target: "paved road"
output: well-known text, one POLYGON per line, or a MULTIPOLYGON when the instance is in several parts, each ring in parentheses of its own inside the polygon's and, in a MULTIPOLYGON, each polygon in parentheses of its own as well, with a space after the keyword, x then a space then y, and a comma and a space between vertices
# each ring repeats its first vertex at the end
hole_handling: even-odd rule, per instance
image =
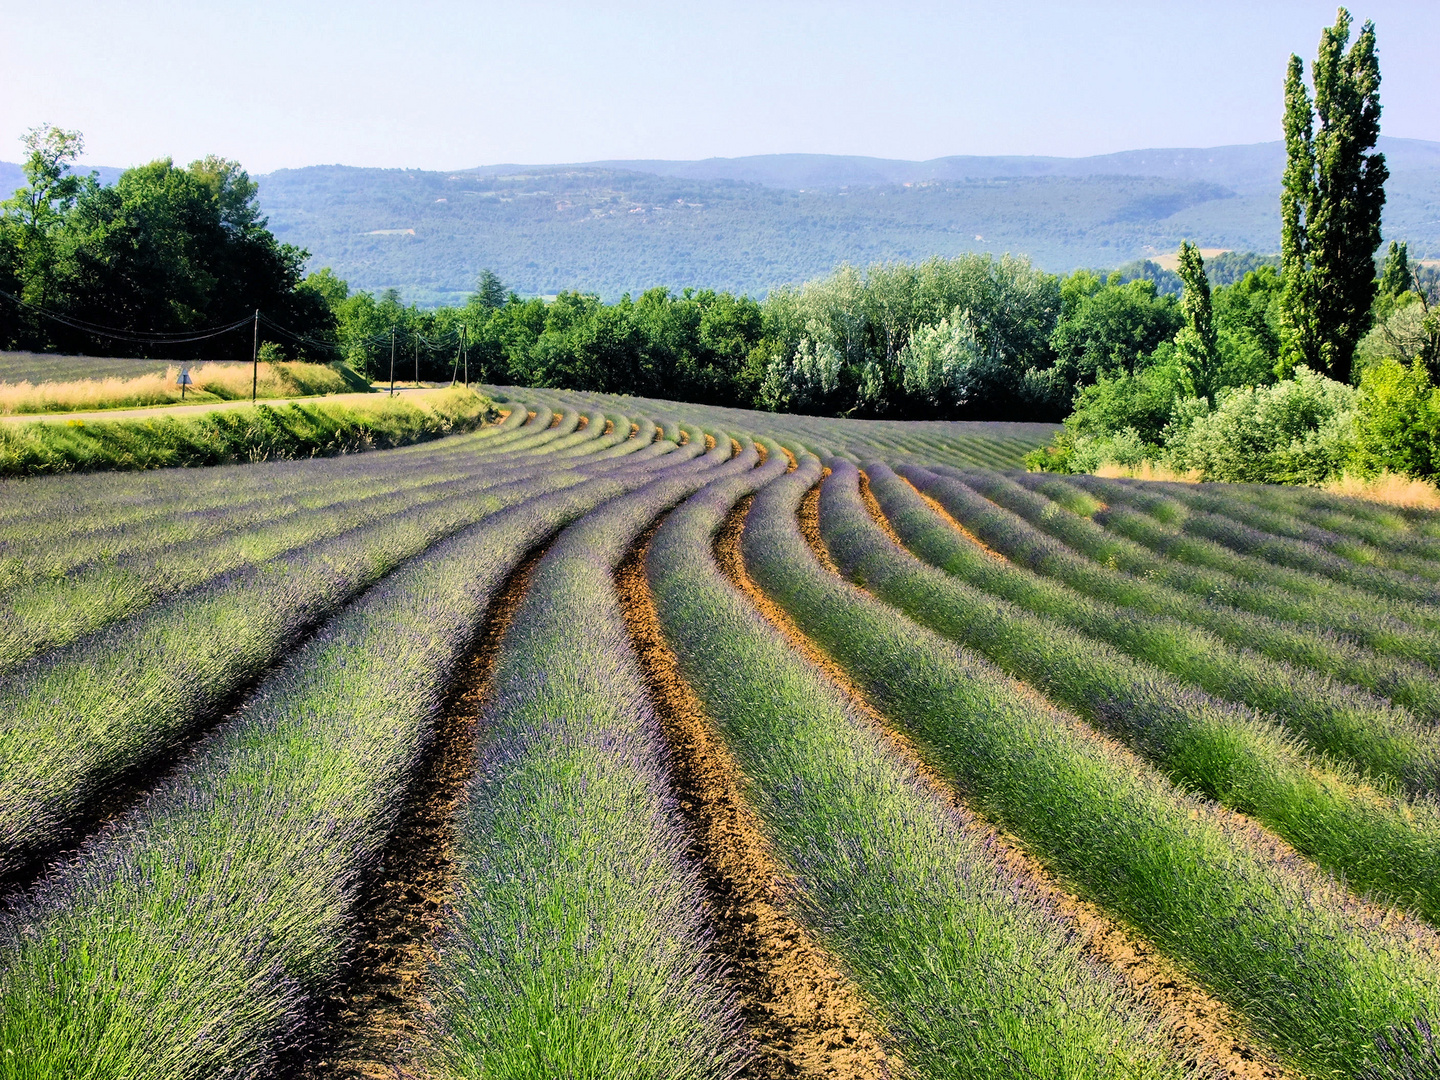
MULTIPOLYGON (((100 421, 152 417, 184 416, 213 411, 248 407, 252 404, 249 399, 230 401, 211 402, 194 405, 164 405, 139 408, 101 410, 61 413, 31 413, 0 416, 0 422, 16 423, 41 422, 100 421)), ((259 404, 280 405, 296 402, 314 402, 318 401, 348 403, 377 402, 385 393, 352 393, 277 399, 260 399, 259 404)), ((446 387, 396 388, 396 395, 421 400, 441 392, 446 387)))

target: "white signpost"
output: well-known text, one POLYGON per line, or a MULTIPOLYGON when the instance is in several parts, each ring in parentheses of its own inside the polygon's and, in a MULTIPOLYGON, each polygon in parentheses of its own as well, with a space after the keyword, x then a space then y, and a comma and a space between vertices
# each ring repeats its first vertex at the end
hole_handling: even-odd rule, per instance
POLYGON ((185 399, 186 389, 189 385, 193 385, 193 380, 187 367, 181 367, 180 371, 177 377, 177 385, 179 385, 182 391, 182 401, 185 399))

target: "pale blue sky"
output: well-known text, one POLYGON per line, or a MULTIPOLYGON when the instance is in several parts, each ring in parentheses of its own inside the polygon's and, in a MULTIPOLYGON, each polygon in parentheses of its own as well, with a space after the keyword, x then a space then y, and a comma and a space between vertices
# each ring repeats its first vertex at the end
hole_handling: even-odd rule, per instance
MULTIPOLYGON (((1278 139, 1283 67, 1292 50, 1309 59, 1336 6, 1324 0, 924 3, 511 3, 254 0, 224 4, 113 0, 46 5, 0 0, 0 160, 18 160, 20 132, 44 120, 85 132, 89 164, 129 165, 167 154, 183 162, 211 151, 241 160, 252 172, 323 163, 451 169, 498 162, 544 163, 632 157, 695 158, 781 152, 843 153, 919 159, 954 154, 1086 154, 1160 146, 1204 146, 1278 139)), ((1390 135, 1440 140, 1440 21, 1437 0, 1379 0, 1351 7, 1357 21, 1377 22, 1383 75, 1384 131, 1390 135)))

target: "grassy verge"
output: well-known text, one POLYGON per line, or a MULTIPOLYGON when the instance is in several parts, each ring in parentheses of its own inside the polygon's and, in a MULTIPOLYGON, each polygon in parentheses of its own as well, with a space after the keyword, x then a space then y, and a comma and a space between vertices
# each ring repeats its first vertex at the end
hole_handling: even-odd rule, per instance
POLYGON ((754 453, 728 466, 712 464, 730 455, 725 448, 596 511, 561 534, 541 561, 501 645, 491 704, 480 719, 485 743, 459 819, 458 894, 453 922, 433 975, 435 1059, 443 1075, 503 1078, 566 1076, 721 1078, 730 1076, 744 1052, 734 997, 709 949, 702 888, 686 850, 688 839, 670 795, 663 740, 621 615, 612 573, 640 532, 662 511, 716 475, 752 468, 754 453))
POLYGON ((263 363, 253 370, 251 364, 205 363, 187 366, 193 382, 183 393, 176 382, 181 368, 173 363, 164 369, 126 377, 115 375, 66 381, 0 381, 0 414, 20 414, 132 408, 158 405, 236 400, 250 397, 253 389, 260 398, 315 396, 345 392, 370 392, 366 380, 343 364, 263 363))
POLYGON ((1078 722, 1040 703, 1000 672, 823 569, 809 550, 794 518, 800 499, 820 473, 814 460, 761 493, 745 532, 745 561, 762 587, 922 745, 935 765, 1051 868, 1105 908, 1137 928, 1249 1020, 1256 1031, 1297 1067, 1325 1076, 1407 1076, 1397 1054, 1422 1054, 1431 1070, 1440 1063, 1415 1026, 1432 1018, 1440 988, 1440 943, 1425 925, 1369 913, 1301 861, 1268 847, 1263 836, 1175 787, 1131 756, 1088 735, 1078 722), (1381 1048, 1380 1038, 1398 1040, 1404 1051, 1381 1048))
POLYGON ((471 391, 456 389, 430 399, 423 408, 403 399, 382 399, 357 405, 323 402, 237 408, 186 416, 81 422, 40 422, 0 426, 0 477, 60 472, 191 467, 233 462, 335 455, 405 445, 477 428, 495 414, 492 402, 471 391))
MULTIPOLYGON (((1022 567, 991 556, 939 517, 913 488, 883 465, 867 465, 869 489, 901 542, 919 558, 967 584, 957 591, 957 603, 985 606, 977 589, 1012 602, 1022 611, 1066 624, 1055 629, 1063 637, 1078 631, 1219 697, 1263 711, 1317 752, 1348 763, 1385 786, 1400 786, 1413 795, 1440 793, 1440 734, 1405 710, 1355 688, 1230 645, 1209 632, 1172 618, 1096 600, 1022 567)), ((822 501, 836 506, 834 527, 868 532, 864 523, 850 523, 854 466, 840 463, 822 501)), ((859 558, 877 548, 869 542, 856 551, 859 558)))
MULTIPOLYGON (((1429 799, 1409 804, 1327 771, 1298 751, 1292 741, 1263 715, 1186 687, 1152 665, 1138 662, 1054 620, 1037 616, 925 564, 891 541, 862 505, 854 466, 836 461, 834 473, 821 489, 820 524, 826 545, 840 570, 917 622, 984 655, 1001 668, 1074 710, 1154 763, 1181 786, 1195 789, 1233 809, 1253 816, 1323 866, 1345 877, 1355 889, 1373 892, 1440 925, 1440 810, 1429 799)), ((1436 763, 1432 758, 1425 777, 1433 790, 1436 763)))
POLYGON ((187 764, 181 774, 26 901, 0 931, 0 1075, 9 1079, 89 1075, 183 1078, 272 1075, 276 1057, 303 1038, 307 1015, 337 982, 356 932, 355 906, 362 877, 374 867, 394 825, 458 664, 477 631, 490 598, 526 551, 562 525, 643 481, 643 470, 634 477, 595 481, 526 505, 454 536, 369 591, 269 678, 249 705, 187 764))
POLYGON ((1000 866, 996 855, 948 802, 925 783, 907 761, 723 579, 711 553, 711 539, 733 504, 752 487, 782 472, 788 462, 777 453, 754 476, 711 486, 673 512, 652 540, 646 570, 666 639, 744 773, 744 788, 789 879, 787 886, 807 921, 867 994, 909 1069, 921 1076, 1157 1077, 1182 1075, 1151 1025, 1104 970, 1090 963, 1054 913, 1000 866))

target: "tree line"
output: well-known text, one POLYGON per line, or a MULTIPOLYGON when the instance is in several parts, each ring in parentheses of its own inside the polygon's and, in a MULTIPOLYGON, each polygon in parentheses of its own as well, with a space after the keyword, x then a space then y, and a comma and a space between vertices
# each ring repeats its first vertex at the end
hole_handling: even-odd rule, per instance
POLYGON ((42 126, 25 134, 24 186, 0 205, 0 315, 0 347, 48 352, 162 357, 168 359, 250 359, 254 336, 236 332, 190 341, 260 311, 301 336, 333 342, 336 320, 320 295, 300 287, 309 252, 276 240, 257 206, 257 186, 238 163, 213 156, 179 167, 167 158, 124 171, 112 186, 70 170, 84 145, 80 133, 42 126))

